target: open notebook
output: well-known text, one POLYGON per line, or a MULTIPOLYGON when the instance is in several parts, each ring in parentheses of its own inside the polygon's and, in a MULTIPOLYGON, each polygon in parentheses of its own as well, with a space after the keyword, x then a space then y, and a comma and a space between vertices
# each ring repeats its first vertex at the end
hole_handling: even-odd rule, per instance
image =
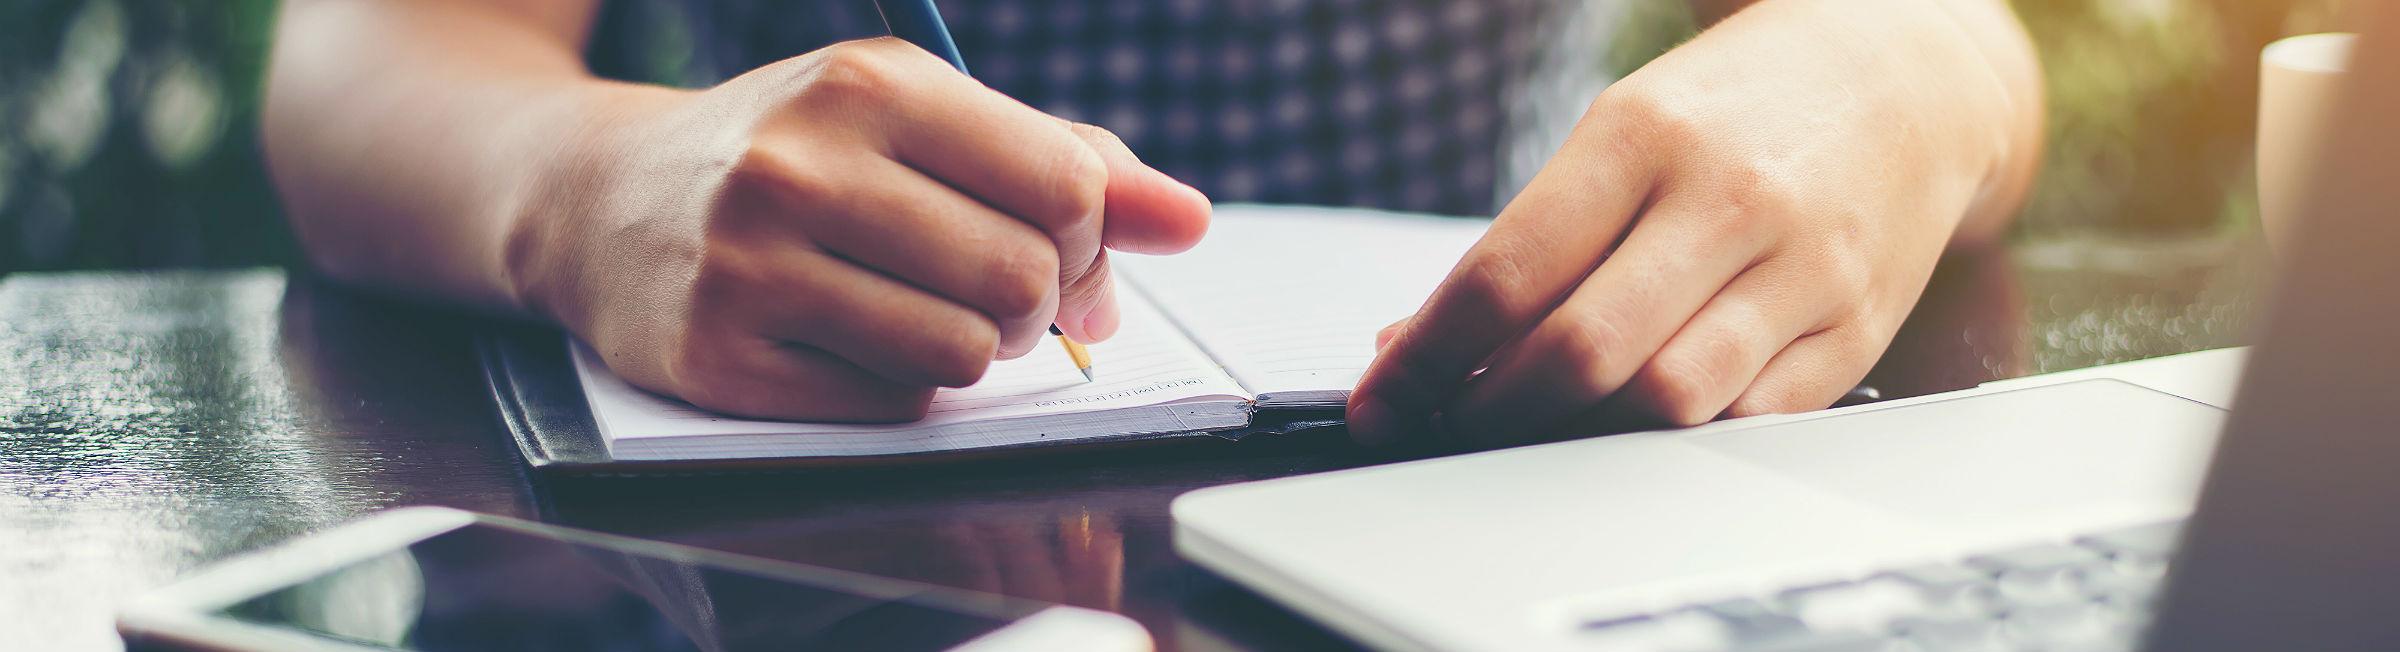
POLYGON ((609 372, 587 348, 571 343, 574 364, 609 453, 618 460, 678 460, 899 455, 1213 433, 1237 436, 1282 414, 1333 418, 1373 356, 1373 337, 1380 328, 1413 312, 1485 228, 1482 220, 1334 209, 1220 206, 1208 238, 1190 253, 1166 257, 1118 256, 1111 261, 1119 276, 1123 326, 1115 338, 1090 347, 1099 377, 1087 384, 1057 346, 1047 344, 1021 359, 995 362, 979 384, 938 392, 925 420, 889 425, 802 423, 750 420, 714 414, 633 387, 609 372))

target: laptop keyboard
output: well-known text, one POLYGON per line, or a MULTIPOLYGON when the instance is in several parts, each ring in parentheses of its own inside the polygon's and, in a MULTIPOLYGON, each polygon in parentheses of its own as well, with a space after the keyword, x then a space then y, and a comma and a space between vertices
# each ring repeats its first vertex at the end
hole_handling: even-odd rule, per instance
POLYGON ((1583 624, 1582 633, 1595 650, 1791 652, 2093 652, 2134 650, 2148 621, 2182 522, 2168 522, 2097 534, 2066 544, 2048 544, 1993 551, 1953 563, 1894 568, 1854 581, 1794 587, 1772 594, 1687 606, 1658 613, 1597 620, 1583 624))

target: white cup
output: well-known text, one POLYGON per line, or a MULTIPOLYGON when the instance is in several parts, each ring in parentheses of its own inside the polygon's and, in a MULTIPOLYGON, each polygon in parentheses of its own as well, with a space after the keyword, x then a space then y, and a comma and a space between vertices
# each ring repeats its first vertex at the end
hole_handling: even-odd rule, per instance
POLYGON ((2355 33, 2324 33, 2289 37, 2270 44, 2262 51, 2256 160, 2261 223, 2271 248, 2288 233, 2309 179, 2313 176, 2318 144, 2355 42, 2355 33))

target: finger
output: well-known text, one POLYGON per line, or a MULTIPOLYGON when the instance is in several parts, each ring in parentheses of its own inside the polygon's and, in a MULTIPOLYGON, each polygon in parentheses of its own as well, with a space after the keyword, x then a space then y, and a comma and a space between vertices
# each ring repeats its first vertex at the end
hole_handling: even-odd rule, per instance
POLYGON ((1087 273, 1069 281, 1060 291, 1060 308, 1057 324, 1065 335, 1080 342, 1099 342, 1113 336, 1122 321, 1106 251, 1102 251, 1087 273))
POLYGON ((848 95, 872 99, 860 112, 879 123, 879 135, 892 157, 1007 213, 1033 223, 1056 236, 1088 237, 1090 248, 1099 247, 1098 229, 1107 178, 1106 162, 1062 121, 999 93, 949 67, 948 63, 908 43, 889 37, 845 43, 828 50, 827 68, 839 68, 819 76, 860 87, 848 95))
MULTIPOLYGON (((1106 192, 1103 239, 1109 247, 1145 253, 1168 254, 1180 252, 1194 246, 1206 231, 1211 206, 1201 193, 1141 163, 1115 134, 1091 125, 1067 123, 1071 130, 1086 140, 1107 163, 1109 182, 1106 192)), ((1068 337, 1085 342, 1098 342, 1113 336, 1122 320, 1105 250, 1100 250, 1079 275, 1073 272, 1079 266, 1061 260, 1061 300, 1057 324, 1068 337)))
POLYGON ((1038 346, 1060 305, 1057 257, 1052 240, 1032 226, 1002 214, 914 170, 885 159, 869 157, 844 165, 851 177, 839 182, 845 189, 832 188, 833 181, 811 182, 816 175, 778 159, 799 156, 770 150, 756 153, 743 178, 772 177, 759 184, 744 183, 727 193, 729 208, 790 216, 816 247, 985 314, 999 329, 999 358, 1015 358, 1038 346), (767 203, 748 198, 753 187, 776 189, 767 203))
POLYGON ((1749 386, 1772 357, 1802 336, 1825 325, 1838 302, 1778 261, 1770 261, 1743 273, 1714 298, 1632 376, 1615 403, 1658 425, 1681 427, 1697 425, 1719 416, 1749 386))
MULTIPOLYGON (((1048 234, 1056 246, 1060 287, 1094 287, 1059 305, 1059 327, 1073 338, 1092 342, 1114 328, 1096 329, 1086 326, 1111 292, 1099 254, 1103 241, 1104 213, 1113 196, 1125 206, 1116 212, 1125 222, 1121 239, 1130 248, 1177 252, 1194 244, 1206 225, 1206 201, 1198 193, 1141 164, 1113 135, 1094 127, 1075 128, 955 73, 923 50, 892 39, 873 39, 844 45, 833 62, 867 87, 860 92, 886 101, 873 107, 886 119, 881 132, 890 154, 896 159, 1048 234)), ((1105 311, 1092 326, 1111 324, 1118 316, 1105 311)))
POLYGON ((1872 337, 1862 325, 1844 325, 1799 338, 1772 358, 1753 381, 1728 408, 1728 415, 1735 417, 1798 412, 1824 408, 1834 403, 1866 376, 1879 357, 1888 338, 1872 337))
POLYGON ((1568 417, 1588 409, 1613 394, 1710 300, 1722 290, 1767 244, 1766 230, 1745 225, 1738 212, 1704 198, 1661 203, 1646 214, 1621 246, 1554 311, 1522 339, 1507 346, 1466 387, 1455 404, 1444 412, 1444 427, 1451 433, 1473 439, 1549 431, 1568 417))
POLYGON ((733 320, 757 335, 802 344, 839 356, 876 375, 912 387, 964 387, 980 379, 996 354, 998 331, 986 315, 821 252, 796 247, 755 249, 773 252, 765 254, 727 252, 721 256, 749 256, 773 260, 723 260, 716 268, 731 279, 704 278, 696 285, 699 302, 736 307, 733 320))
POLYGON ((1387 346, 1407 320, 1402 319, 1384 327, 1377 332, 1375 340, 1375 349, 1380 351, 1387 346))
MULTIPOLYGON (((1061 121, 995 91, 949 68, 946 63, 916 47, 893 39, 871 39, 843 45, 830 65, 840 65, 862 87, 857 94, 880 100, 866 108, 880 120, 882 143, 894 159, 1044 232, 1052 240, 1058 263, 1058 286, 1071 285, 1094 273, 1102 243, 1102 223, 1110 175, 1108 164, 1090 144, 1061 121)), ((1062 302, 1058 309, 1072 317, 1059 326, 1072 337, 1089 338, 1080 322, 1095 308, 1092 303, 1062 302)), ((1093 291, 1082 296, 1096 301, 1102 294, 1093 291)))
POLYGON ((1524 333, 1580 282, 1618 239, 1649 191, 1652 172, 1629 150, 1572 141, 1495 220, 1489 232, 1464 257, 1418 312, 1401 327, 1365 373, 1347 414, 1352 435, 1364 444, 1386 444, 1431 433, 1433 412, 1453 398, 1466 377, 1502 345, 1524 333))
POLYGON ((674 378, 675 393, 693 405, 713 411, 757 418, 833 422, 902 422, 920 419, 926 414, 934 388, 896 383, 825 351, 726 329, 716 332, 716 344, 696 350, 684 360, 674 378))
POLYGON ((1109 174, 1107 162, 1066 123, 1008 97, 954 71, 924 51, 904 44, 906 67, 922 74, 895 81, 894 97, 882 109, 885 117, 881 134, 894 159, 1045 232, 1056 243, 1063 279, 1080 276, 1102 245, 1101 227, 1109 174))
POLYGON ((1089 124, 1069 123, 1069 128, 1091 146, 1105 162, 1108 181, 1105 193, 1103 238, 1106 246, 1120 251, 1153 255, 1179 253, 1196 245, 1205 233, 1210 220, 1211 206, 1205 194, 1143 163, 1113 132, 1089 124))

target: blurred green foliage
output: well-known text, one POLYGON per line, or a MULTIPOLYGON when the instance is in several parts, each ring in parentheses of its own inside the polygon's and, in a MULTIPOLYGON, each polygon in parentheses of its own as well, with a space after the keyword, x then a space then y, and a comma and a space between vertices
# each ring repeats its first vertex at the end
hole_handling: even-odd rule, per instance
POLYGON ((2016 0, 2019 12, 2038 45, 2047 78, 2049 132, 2046 163, 2021 223, 2024 230, 2057 229, 2092 223, 2096 219, 2123 226, 2253 228, 2256 223, 2254 152, 2258 51, 2277 37, 2330 30, 2337 0, 2214 0, 2207 2, 2152 0, 2016 0))
POLYGON ((222 266, 293 263, 299 259, 262 170, 255 134, 258 92, 275 6, 270 0, 11 0, 0 3, 0 271, 61 268, 222 266))
MULTIPOLYGON (((2253 161, 2258 50, 2281 36, 2332 30, 2341 0, 2011 0, 2037 46, 2046 77, 2048 131, 2043 172, 2015 228, 2022 238, 2105 230, 2138 232, 2253 227, 2256 209, 2253 161)), ((1638 0, 1627 11, 1628 26, 1607 55, 1612 68, 1627 72, 1691 37, 1697 29, 1685 2, 1638 0)))
MULTIPOLYGON (((293 264, 300 260, 262 172, 255 134, 260 78, 275 8, 273 0, 12 0, 0 4, 0 270, 293 264)), ((2046 169, 2019 229, 2033 235, 2098 229, 2135 232, 2247 227, 2255 210, 2249 178, 2256 50, 2277 35, 2325 30, 2334 0, 2017 0, 2018 10, 2040 45, 2049 80, 2050 138, 2046 169)), ((1626 70, 1691 36, 1694 22, 1681 0, 1629 0, 1628 25, 1605 56, 1626 70)))

